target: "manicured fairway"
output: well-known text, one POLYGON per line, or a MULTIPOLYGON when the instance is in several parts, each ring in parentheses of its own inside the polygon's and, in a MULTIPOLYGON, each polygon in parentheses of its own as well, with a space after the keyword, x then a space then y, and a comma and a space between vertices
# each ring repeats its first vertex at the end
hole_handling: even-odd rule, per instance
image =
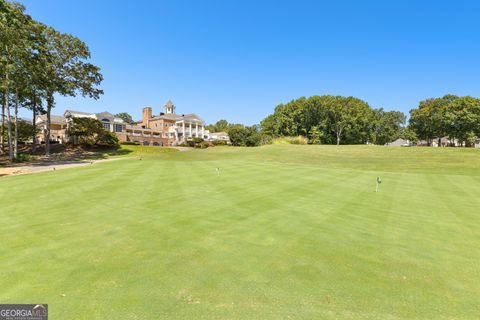
POLYGON ((254 148, 219 148, 160 154, 135 152, 135 158, 54 172, 0 178, 0 303, 48 303, 52 319, 479 319, 480 312, 480 151, 459 149, 310 146, 283 145, 254 148), (383 180, 378 193, 374 192, 377 175, 383 180))

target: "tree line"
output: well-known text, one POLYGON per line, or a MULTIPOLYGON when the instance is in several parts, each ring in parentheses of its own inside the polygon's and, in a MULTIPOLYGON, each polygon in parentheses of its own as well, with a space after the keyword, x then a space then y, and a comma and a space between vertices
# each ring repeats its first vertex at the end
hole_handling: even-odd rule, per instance
MULTIPOLYGON (((14 160, 18 155, 18 130, 19 126, 18 112, 19 108, 26 108, 31 110, 33 119, 32 138, 35 142, 37 131, 35 127, 35 120, 38 114, 46 114, 45 147, 46 156, 50 154, 50 146, 51 110, 55 107, 55 95, 70 96, 75 96, 79 94, 96 99, 104 92, 97 87, 103 79, 98 67, 88 62, 90 52, 86 44, 73 35, 62 33, 33 19, 25 13, 25 7, 17 3, 0 0, 0 99, 2 106, 1 118, 0 153, 5 153, 5 139, 10 160, 14 160)), ((35 143, 31 147, 35 152, 35 143)))
POLYGON ((384 144, 399 136, 405 124, 405 115, 397 111, 386 111, 382 109, 373 109, 363 100, 353 97, 347 97, 327 95, 323 96, 315 96, 294 100, 286 104, 281 104, 276 107, 273 114, 265 118, 260 125, 264 133, 273 137, 282 136, 306 136, 312 144, 364 144, 368 142, 379 144, 384 144))
POLYGON ((456 141, 463 146, 473 146, 478 140, 480 136, 480 99, 469 96, 460 97, 453 95, 446 95, 440 98, 433 98, 421 101, 418 108, 411 110, 410 115, 410 127, 420 139, 426 140, 427 145, 431 145, 434 140, 438 138, 438 145, 441 144, 440 138, 446 137, 452 141, 456 141))
POLYGON ((410 109, 410 116, 407 122, 405 114, 399 111, 387 111, 382 108, 372 108, 366 101, 353 97, 325 95, 321 96, 303 97, 277 106, 272 114, 266 117, 259 125, 249 126, 229 123, 225 120, 221 120, 214 124, 206 127, 212 132, 224 131, 229 134, 232 144, 238 146, 255 146, 269 143, 274 139, 284 137, 305 137, 306 140, 291 139, 291 141, 306 141, 310 144, 372 144, 383 145, 401 138, 414 143, 422 140, 426 145, 430 145, 437 139, 447 138, 463 146, 473 146, 480 138, 480 99, 468 96, 461 97, 453 95, 446 95, 440 98, 432 98, 421 101, 417 108, 410 109))
POLYGON ((411 110, 408 123, 405 114, 399 111, 387 111, 382 108, 375 109, 363 100, 353 97, 334 96, 326 95, 297 99, 285 104, 280 104, 275 108, 274 113, 265 118, 260 125, 262 133, 272 137, 293 136, 303 136, 308 138, 310 144, 364 144, 368 143, 382 145, 400 138, 414 142, 424 140, 429 146, 434 139, 448 138, 459 141, 461 145, 472 146, 480 135, 480 99, 468 96, 462 97, 447 95, 443 97, 427 99, 419 103, 418 107, 411 110))
POLYGON ((231 145, 236 146, 240 146, 251 147, 269 143, 272 138, 262 132, 260 126, 256 125, 251 126, 247 126, 242 124, 234 123, 230 123, 226 120, 221 119, 214 124, 207 125, 205 128, 211 132, 226 132, 229 137, 231 145))

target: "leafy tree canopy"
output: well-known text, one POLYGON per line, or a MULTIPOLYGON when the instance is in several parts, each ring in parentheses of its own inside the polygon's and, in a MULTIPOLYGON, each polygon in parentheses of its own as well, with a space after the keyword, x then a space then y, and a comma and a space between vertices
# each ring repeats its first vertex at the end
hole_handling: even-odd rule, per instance
POLYGON ((121 118, 123 120, 128 124, 134 124, 135 122, 130 114, 126 112, 120 112, 122 113, 115 114, 115 117, 121 118))

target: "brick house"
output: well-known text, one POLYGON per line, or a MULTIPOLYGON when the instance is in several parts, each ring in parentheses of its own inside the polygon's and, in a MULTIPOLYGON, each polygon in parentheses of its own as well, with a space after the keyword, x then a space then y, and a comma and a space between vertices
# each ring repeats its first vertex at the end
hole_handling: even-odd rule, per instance
MULTIPOLYGON (((61 143, 66 142, 65 137, 66 139, 66 135, 67 123, 65 117, 61 116, 51 115, 50 120, 51 125, 50 126, 50 141, 61 143)), ((37 143, 44 143, 46 138, 45 134, 46 130, 46 125, 47 119, 46 115, 38 115, 35 120, 36 125, 40 132, 37 136, 37 143)))
POLYGON ((142 120, 132 127, 137 133, 142 130, 150 130, 159 133, 168 140, 166 145, 177 145, 185 142, 190 139, 197 137, 205 140, 209 140, 209 131, 205 129, 205 122, 196 114, 179 115, 175 113, 176 106, 170 101, 168 101, 165 106, 165 112, 161 112, 158 116, 153 116, 152 108, 148 107, 143 108, 142 116, 142 120))
MULTIPOLYGON (((74 118, 87 117, 99 120, 103 125, 106 130, 114 132, 120 141, 128 141, 137 142, 143 145, 160 146, 173 146, 184 143, 188 140, 197 137, 206 140, 211 140, 209 131, 205 129, 205 122, 198 115, 194 114, 179 115, 175 113, 176 106, 169 100, 165 106, 165 112, 162 112, 158 115, 153 115, 152 107, 144 107, 142 113, 142 120, 132 124, 125 123, 123 119, 116 117, 107 111, 99 113, 88 113, 71 110, 65 111, 64 116, 52 116, 51 136, 50 140, 62 143, 70 140, 67 135, 69 126, 71 126, 74 118)), ((46 126, 46 117, 43 115, 37 117, 37 125, 44 130, 46 126)), ((38 135, 39 141, 44 141, 44 134, 43 132, 38 135)), ((221 139, 226 139, 223 135, 221 139)))

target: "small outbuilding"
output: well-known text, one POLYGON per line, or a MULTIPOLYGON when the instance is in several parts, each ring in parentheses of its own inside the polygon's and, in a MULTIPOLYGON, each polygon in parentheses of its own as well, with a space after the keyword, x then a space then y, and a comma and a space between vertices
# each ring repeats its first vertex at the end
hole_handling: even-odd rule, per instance
POLYGON ((403 147, 412 146, 413 144, 408 140, 402 139, 400 138, 392 142, 386 144, 386 146, 394 146, 403 147))

